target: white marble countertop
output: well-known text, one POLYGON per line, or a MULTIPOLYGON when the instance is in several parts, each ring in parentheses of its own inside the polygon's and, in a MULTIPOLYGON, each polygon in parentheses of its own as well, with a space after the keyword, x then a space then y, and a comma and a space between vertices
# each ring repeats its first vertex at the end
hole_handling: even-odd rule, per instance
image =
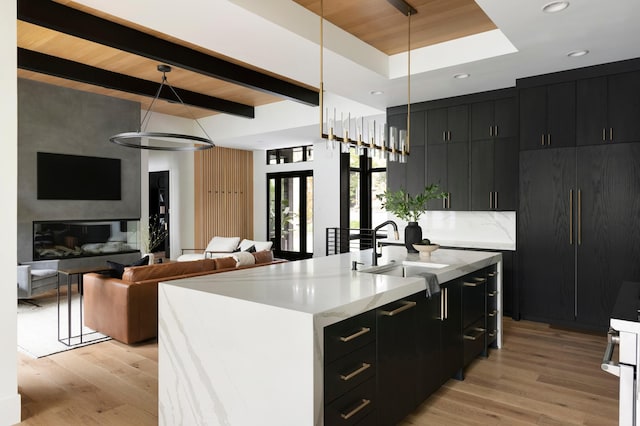
MULTIPOLYGON (((371 249, 356 253, 349 253, 228 272, 170 281, 163 284, 181 287, 275 307, 297 311, 322 317, 325 326, 355 314, 366 311, 426 289, 425 280, 420 277, 406 277, 377 274, 351 270, 353 259, 365 264, 358 269, 371 269, 371 249)), ((431 262, 450 265, 446 267, 422 269, 436 274, 441 284, 501 260, 501 253, 440 249, 432 254, 431 262)), ((383 255, 378 261, 379 265, 394 263, 412 267, 424 267, 424 261, 416 254, 408 254, 404 247, 387 246, 382 249, 383 255)))

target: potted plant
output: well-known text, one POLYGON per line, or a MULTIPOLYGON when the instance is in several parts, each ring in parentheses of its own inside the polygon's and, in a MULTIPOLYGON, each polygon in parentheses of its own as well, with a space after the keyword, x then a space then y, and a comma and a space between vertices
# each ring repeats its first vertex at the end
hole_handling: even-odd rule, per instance
POLYGON ((412 253, 418 252, 413 246, 413 244, 422 242, 422 230, 418 223, 419 218, 427 209, 426 204, 429 200, 445 198, 446 194, 440 190, 438 184, 432 184, 425 187, 422 192, 413 196, 402 189, 395 191, 386 190, 384 193, 375 195, 381 202, 384 209, 399 218, 408 222, 405 232, 405 245, 408 251, 412 253))
POLYGON ((141 229, 141 238, 143 246, 144 254, 149 256, 149 264, 155 263, 155 258, 154 253, 162 249, 161 245, 168 236, 168 232, 165 227, 156 214, 149 217, 148 228, 146 229, 141 229))

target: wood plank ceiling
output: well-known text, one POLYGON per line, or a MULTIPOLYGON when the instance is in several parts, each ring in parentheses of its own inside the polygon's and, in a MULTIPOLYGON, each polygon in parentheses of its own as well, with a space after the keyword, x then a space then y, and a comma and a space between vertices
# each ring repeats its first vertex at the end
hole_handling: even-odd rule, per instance
MULTIPOLYGON (((161 75, 157 70, 158 60, 92 41, 32 22, 18 19, 17 28, 18 48, 75 62, 111 72, 133 77, 160 85, 161 75)), ((385 0, 324 0, 324 15, 326 19, 389 55, 407 50, 407 33, 406 18, 385 0)), ((412 48, 417 48, 493 29, 495 25, 491 22, 473 0, 414 0, 410 3, 419 12, 412 20, 412 48)), ((284 96, 232 81, 227 81, 173 65, 173 71, 166 76, 173 87, 252 107, 263 105, 282 100, 284 96)), ((219 58, 245 68, 310 91, 316 92, 316 89, 243 63, 202 48, 86 7, 69 0, 59 0, 55 3, 141 32, 213 58, 219 58)), ((41 71, 19 66, 18 77, 139 102, 143 108, 149 108, 151 97, 75 80, 63 75, 49 75, 41 71)), ((187 109, 181 105, 160 100, 154 106, 154 111, 189 118, 200 118, 218 113, 210 109, 191 107, 187 109)), ((319 15, 320 9, 320 0, 293 0, 319 15)), ((22 3, 29 0, 19 0, 19 17, 22 3)))

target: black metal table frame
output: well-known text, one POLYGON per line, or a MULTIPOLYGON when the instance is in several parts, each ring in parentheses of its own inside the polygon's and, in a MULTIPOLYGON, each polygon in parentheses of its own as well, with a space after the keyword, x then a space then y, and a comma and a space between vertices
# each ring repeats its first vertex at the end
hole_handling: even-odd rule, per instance
POLYGON ((83 333, 83 282, 83 274, 89 272, 102 272, 111 269, 106 267, 101 269, 97 268, 91 271, 83 270, 65 270, 63 269, 58 271, 57 296, 57 319, 58 341, 70 347, 81 344, 94 342, 105 338, 103 335, 89 340, 83 340, 85 336, 89 336, 93 334, 99 334, 95 331, 88 333, 83 333), (60 275, 66 275, 67 299, 67 337, 61 337, 60 316, 60 275), (79 310, 80 314, 79 319, 80 326, 78 335, 72 336, 72 295, 71 288, 73 276, 77 276, 78 283, 79 303, 80 303, 79 310), (79 339, 78 343, 71 343, 72 339, 79 339))

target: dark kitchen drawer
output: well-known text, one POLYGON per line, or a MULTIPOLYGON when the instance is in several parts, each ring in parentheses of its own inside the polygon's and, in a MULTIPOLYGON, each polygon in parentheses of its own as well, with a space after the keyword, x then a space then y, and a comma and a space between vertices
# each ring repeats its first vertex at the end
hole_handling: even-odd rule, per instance
POLYGON ((486 300, 485 296, 486 292, 486 278, 482 277, 465 277, 463 281, 463 329, 468 327, 479 319, 485 315, 486 304, 486 300))
MULTIPOLYGON (((324 418, 324 426, 345 425, 353 425, 357 424, 367 417, 375 409, 376 391, 376 383, 373 377, 337 399, 333 402, 325 407, 324 418)), ((367 424, 366 422, 359 424, 367 424)))
POLYGON ((483 317, 465 329, 463 333, 464 349, 464 366, 466 366, 479 355, 485 353, 486 349, 486 339, 487 333, 485 321, 485 317, 483 317))
POLYGON ((343 394, 367 380, 375 376, 376 367, 376 358, 375 343, 373 342, 327 365, 324 370, 324 378, 325 402, 328 403, 343 394))
POLYGON ((498 310, 493 309, 488 311, 487 318, 487 333, 486 337, 487 341, 486 343, 487 347, 495 347, 495 343, 497 339, 497 324, 498 310))
POLYGON ((325 365, 375 340, 375 309, 350 318, 324 328, 324 361, 325 365))

